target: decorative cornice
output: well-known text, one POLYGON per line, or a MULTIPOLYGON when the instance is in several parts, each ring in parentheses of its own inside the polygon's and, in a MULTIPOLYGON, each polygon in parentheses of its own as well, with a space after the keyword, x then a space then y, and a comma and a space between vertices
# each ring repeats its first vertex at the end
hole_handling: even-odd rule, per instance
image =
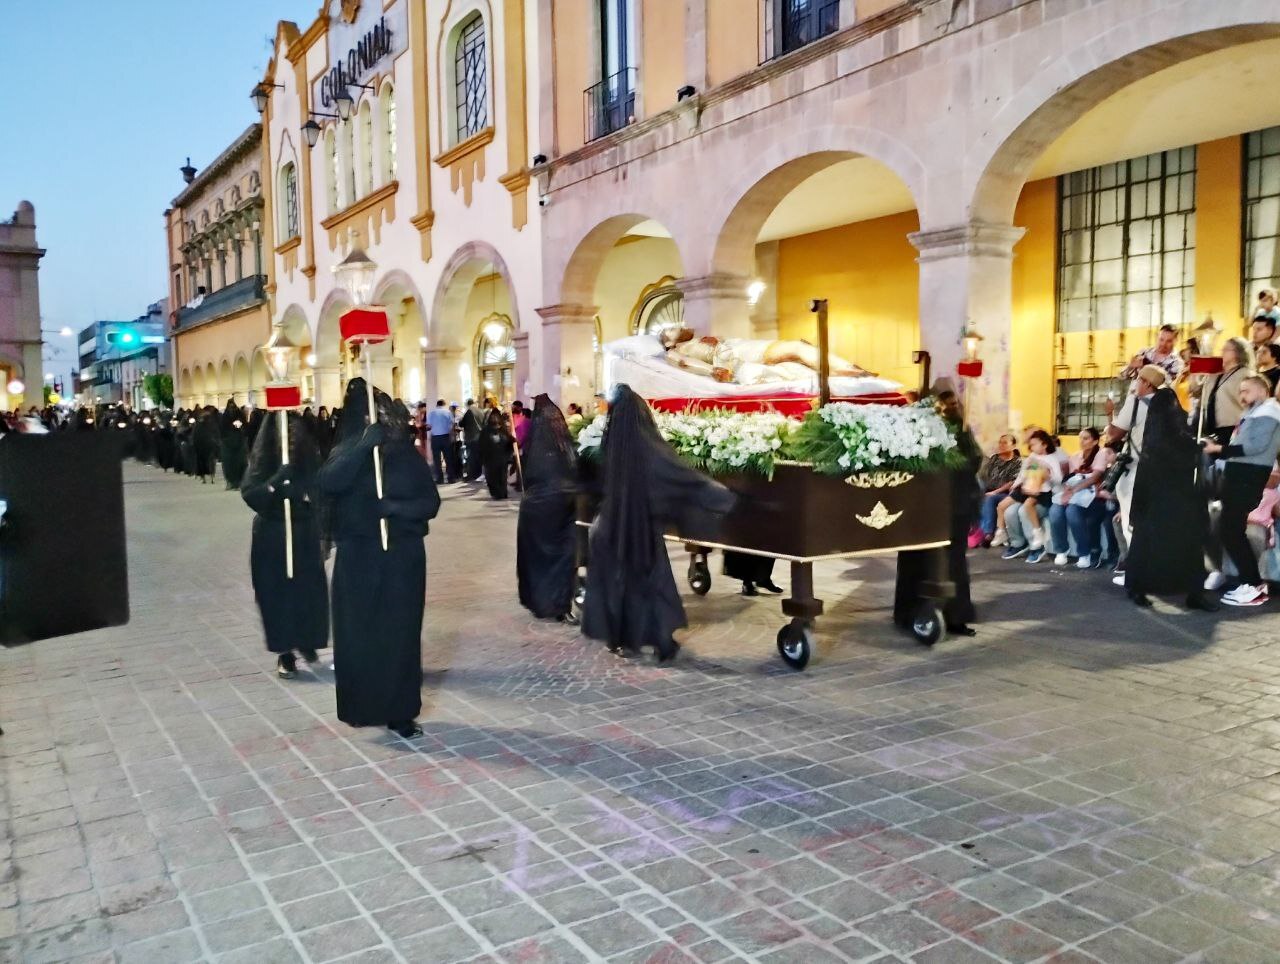
POLYGON ((972 256, 1011 259, 1014 246, 1026 232, 1025 228, 981 222, 973 222, 939 229, 909 233, 907 238, 919 252, 918 263, 972 256))
POLYGON ((596 306, 576 304, 557 304, 538 308, 536 312, 543 321, 544 327, 550 327, 562 325, 594 324, 595 318, 600 309, 596 306))
POLYGON ((284 255, 290 251, 295 250, 301 245, 301 239, 300 235, 295 235, 275 248, 274 250, 277 255, 284 255))
POLYGON ((296 42, 290 44, 287 53, 290 62, 296 65, 316 41, 326 36, 329 24, 329 18, 322 7, 316 19, 299 38, 296 42))
POLYGON ((259 123, 254 123, 247 128, 185 187, 171 202, 171 206, 175 208, 182 207, 203 189, 208 186, 209 182, 254 148, 260 145, 263 126, 259 123))
POLYGON ((342 228, 357 219, 364 218, 369 231, 363 232, 367 238, 372 236, 376 243, 382 224, 395 220, 395 196, 399 187, 399 180, 392 181, 339 212, 321 221, 321 227, 328 232, 331 251, 335 248, 342 228))
POLYGON ((486 146, 494 140, 495 129, 491 126, 461 142, 449 150, 437 155, 434 160, 440 167, 449 166, 465 156, 486 146))
POLYGON ((528 221, 528 215, 527 192, 531 177, 529 170, 522 167, 500 177, 498 182, 507 189, 512 199, 512 222, 514 230, 521 231, 528 221))
POLYGON ((485 149, 494 139, 495 129, 491 126, 467 139, 448 151, 436 156, 435 161, 440 167, 449 167, 451 178, 451 188, 455 193, 461 185, 463 191, 464 205, 469 207, 472 199, 472 189, 474 181, 483 179, 485 175, 485 149))
POLYGON ((301 270, 303 275, 310 279, 314 279, 316 272, 316 266, 313 264, 305 266, 301 270))
POLYGON ((682 278, 675 280, 674 284, 684 295, 686 299, 702 297, 711 298, 728 298, 741 299, 745 306, 749 279, 744 276, 727 273, 714 273, 706 276, 682 278))
POLYGON ((429 231, 433 227, 435 219, 435 212, 432 210, 428 210, 415 215, 410 219, 410 223, 421 232, 429 231))

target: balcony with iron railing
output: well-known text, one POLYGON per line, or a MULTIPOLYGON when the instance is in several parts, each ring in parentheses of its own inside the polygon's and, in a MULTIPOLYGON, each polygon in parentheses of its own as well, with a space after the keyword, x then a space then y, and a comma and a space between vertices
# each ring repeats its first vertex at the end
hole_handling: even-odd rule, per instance
POLYGON ((266 302, 265 275, 250 275, 204 296, 197 306, 180 308, 177 313, 176 330, 188 329, 266 302))
POLYGON ((584 91, 585 128, 587 140, 596 140, 625 127, 635 119, 636 79, 636 68, 625 68, 584 91))
POLYGON ((760 0, 760 38, 760 63, 765 63, 790 53, 833 33, 839 28, 839 16, 840 0, 760 0))

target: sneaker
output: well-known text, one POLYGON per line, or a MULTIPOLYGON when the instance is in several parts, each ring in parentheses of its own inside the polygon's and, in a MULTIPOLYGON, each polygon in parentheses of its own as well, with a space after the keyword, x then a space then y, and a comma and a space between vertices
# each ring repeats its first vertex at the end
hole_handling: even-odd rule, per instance
POLYGON ((993 547, 1000 547, 1009 545, 1007 531, 1005 528, 998 528, 991 540, 990 545, 993 547))
POLYGON ((1249 589, 1248 593, 1237 595, 1227 594, 1221 597, 1221 603, 1227 605, 1238 607, 1254 607, 1263 605, 1269 601, 1269 595, 1265 588, 1260 590, 1256 587, 1242 586, 1241 589, 1249 589))
POLYGON ((1113 575, 1112 584, 1120 587, 1124 587, 1126 583, 1125 574, 1113 575))
POLYGON ((1054 564, 1061 567, 1069 565, 1069 556, 1065 553, 1058 553, 1054 559, 1054 564))
POLYGON ((1027 556, 1026 562, 1031 564, 1038 563, 1046 555, 1046 550, 1042 547, 1031 550, 1027 556))
POLYGON ((1076 568, 1082 570, 1087 570, 1093 568, 1093 562, 1091 556, 1086 555, 1079 558, 1076 564, 1076 568))
POLYGON ((1046 541, 1044 535, 1043 528, 1037 528, 1032 531, 1030 535, 1030 546, 1033 550, 1042 548, 1046 541))
POLYGON ((1221 571, 1211 571, 1207 576, 1203 585, 1204 589, 1210 591, 1218 591, 1226 582, 1226 577, 1221 571))
POLYGON ((1003 551, 1001 558, 1007 560, 1015 559, 1027 553, 1029 548, 1025 545, 1018 547, 1010 545, 1003 551))

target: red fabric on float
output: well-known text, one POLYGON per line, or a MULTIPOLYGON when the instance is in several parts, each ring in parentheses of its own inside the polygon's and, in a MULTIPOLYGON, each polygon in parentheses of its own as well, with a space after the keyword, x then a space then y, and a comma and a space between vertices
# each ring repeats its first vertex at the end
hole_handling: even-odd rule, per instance
POLYGON ((390 336, 388 316, 384 307, 374 306, 350 309, 340 316, 339 323, 341 336, 344 342, 360 342, 375 343, 387 340, 390 336))
MULTIPOLYGON (((791 417, 800 417, 817 406, 816 396, 800 395, 777 395, 773 396, 744 396, 709 398, 664 398, 647 400, 656 411, 675 413, 713 409, 720 409, 741 412, 768 411, 772 410, 791 417)), ((850 397, 834 397, 832 401, 866 404, 906 405, 908 400, 899 392, 869 394, 850 397)))

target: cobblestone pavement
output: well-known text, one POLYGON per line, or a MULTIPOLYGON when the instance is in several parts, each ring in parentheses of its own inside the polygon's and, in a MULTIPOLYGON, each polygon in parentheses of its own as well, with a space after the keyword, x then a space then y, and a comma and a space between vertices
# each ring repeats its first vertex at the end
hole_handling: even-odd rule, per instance
POLYGON ((133 620, 129 626, 0 652, 0 961, 244 962, 323 961, 915 961, 1275 962, 1280 954, 1280 616, 1256 610, 1214 616, 1128 607, 1103 575, 976 559, 982 634, 925 650, 888 627, 889 568, 883 561, 820 566, 819 587, 832 612, 820 625, 825 649, 805 673, 788 671, 776 657, 777 601, 742 599, 724 580, 687 606, 695 626, 675 666, 618 661, 568 628, 530 620, 514 601, 514 503, 500 506, 454 486, 429 539, 426 735, 411 742, 336 723, 331 673, 322 667, 281 682, 262 646, 246 570, 250 517, 235 494, 131 465, 127 477, 133 620))

